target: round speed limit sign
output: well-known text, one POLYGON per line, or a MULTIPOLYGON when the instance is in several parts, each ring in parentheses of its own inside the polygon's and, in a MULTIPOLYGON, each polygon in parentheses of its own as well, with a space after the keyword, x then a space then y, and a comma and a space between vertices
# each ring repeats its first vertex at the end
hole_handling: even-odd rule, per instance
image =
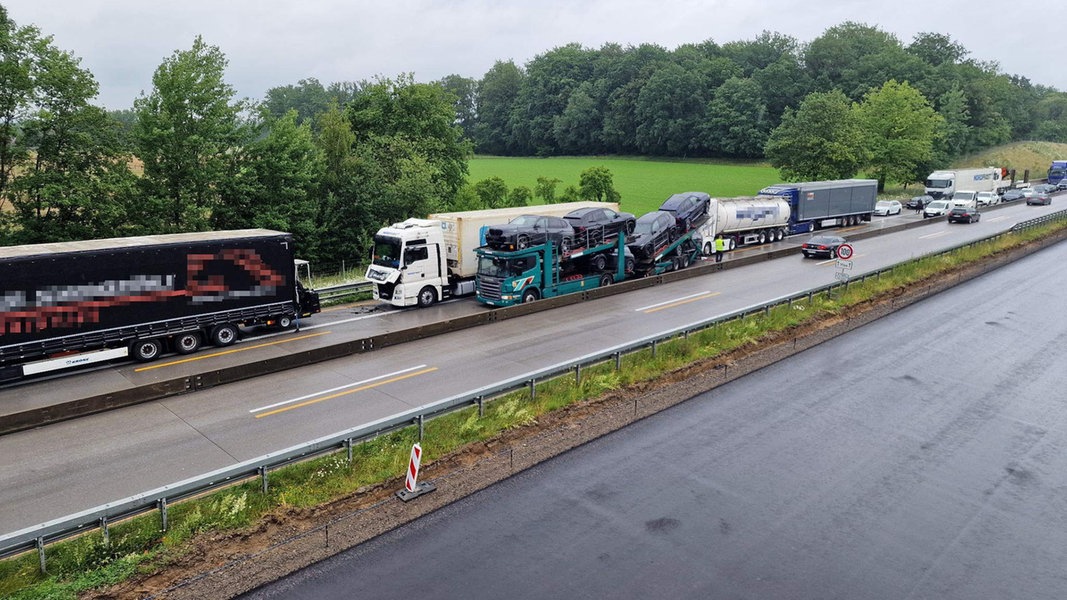
POLYGON ((839 246, 837 251, 837 255, 840 259, 845 260, 849 260, 853 255, 853 249, 851 245, 846 243, 839 246))

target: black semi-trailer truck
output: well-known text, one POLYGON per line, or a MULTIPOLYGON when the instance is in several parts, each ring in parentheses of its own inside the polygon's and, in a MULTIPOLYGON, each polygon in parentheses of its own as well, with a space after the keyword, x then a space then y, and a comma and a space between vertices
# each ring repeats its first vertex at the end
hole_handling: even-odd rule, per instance
POLYGON ((241 336, 241 327, 262 326, 289 328, 299 319, 320 311, 318 293, 304 288, 296 279, 292 234, 260 229, 175 234, 0 247, 0 382, 130 356, 140 361, 152 361, 167 351, 188 354, 206 344, 229 346, 241 336))

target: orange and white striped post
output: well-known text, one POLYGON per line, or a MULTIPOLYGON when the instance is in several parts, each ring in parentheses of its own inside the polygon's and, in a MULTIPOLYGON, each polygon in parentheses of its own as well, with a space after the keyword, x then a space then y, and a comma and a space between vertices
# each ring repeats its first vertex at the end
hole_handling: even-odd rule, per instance
POLYGON ((396 492, 396 495, 405 502, 421 495, 436 490, 435 485, 428 483, 417 483, 417 479, 421 461, 422 449, 419 443, 415 443, 412 448, 406 476, 404 489, 396 492))

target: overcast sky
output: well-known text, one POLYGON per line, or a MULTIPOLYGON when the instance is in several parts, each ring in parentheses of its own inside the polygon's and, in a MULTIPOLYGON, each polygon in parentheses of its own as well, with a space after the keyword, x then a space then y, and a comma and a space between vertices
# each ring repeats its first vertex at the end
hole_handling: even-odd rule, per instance
POLYGON ((98 103, 110 109, 129 108, 140 93, 150 91, 152 75, 161 62, 178 50, 189 50, 196 35, 223 51, 229 62, 225 78, 241 98, 262 99, 268 89, 314 77, 325 85, 338 81, 355 81, 410 72, 422 83, 453 74, 480 79, 496 60, 513 60, 520 66, 552 48, 574 42, 593 49, 611 41, 630 46, 653 42, 669 49, 710 39, 718 43, 753 39, 766 29, 810 42, 832 26, 850 20, 878 27, 908 44, 917 32, 943 32, 967 48, 975 60, 999 62, 1001 72, 1025 76, 1033 82, 1067 91, 1067 69, 1061 64, 1067 54, 1067 35, 1051 21, 1040 23, 1042 15, 1052 16, 1053 0, 1020 0, 1014 3, 985 0, 383 0, 90 0, 0 0, 18 26, 35 25, 59 47, 78 57, 101 85, 98 103))

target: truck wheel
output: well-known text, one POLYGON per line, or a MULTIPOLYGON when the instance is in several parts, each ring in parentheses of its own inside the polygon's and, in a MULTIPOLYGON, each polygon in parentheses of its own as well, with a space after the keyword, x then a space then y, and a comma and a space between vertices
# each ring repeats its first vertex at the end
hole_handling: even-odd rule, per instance
POLYGON ((420 290, 417 301, 419 307, 425 308, 434 304, 437 299, 435 290, 431 286, 426 286, 420 290))
POLYGON ((293 323, 293 318, 288 315, 284 315, 278 318, 277 323, 278 328, 283 329, 287 329, 291 327, 293 323))
POLYGON ((600 279, 600 287, 606 287, 612 283, 613 283, 612 277, 607 274, 603 274, 600 279))
POLYGON ((703 247, 703 255, 707 257, 712 256, 714 249, 714 245, 710 242, 706 242, 703 247))
POLYGON ((758 234, 758 243, 762 245, 766 243, 767 239, 766 232, 762 231, 758 234))
POLYGON ((522 297, 522 304, 533 302, 539 299, 539 294, 536 288, 528 288, 523 292, 522 297))
POLYGON ((592 258, 592 263, 594 270, 600 271, 604 270, 607 266, 607 261, 606 257, 602 253, 597 255, 592 258))
POLYGON ((151 339, 149 340, 136 340, 131 345, 131 353, 138 362, 148 362, 156 359, 162 354, 163 346, 159 339, 151 339))
POLYGON ((188 332, 177 335, 173 341, 174 350, 179 354, 189 354, 197 351, 200 347, 202 342, 200 334, 196 332, 188 332))
POLYGON ((211 332, 210 337, 212 344, 216 346, 223 347, 228 346, 236 342, 239 335, 239 331, 236 326, 229 324, 222 324, 214 327, 211 332))

